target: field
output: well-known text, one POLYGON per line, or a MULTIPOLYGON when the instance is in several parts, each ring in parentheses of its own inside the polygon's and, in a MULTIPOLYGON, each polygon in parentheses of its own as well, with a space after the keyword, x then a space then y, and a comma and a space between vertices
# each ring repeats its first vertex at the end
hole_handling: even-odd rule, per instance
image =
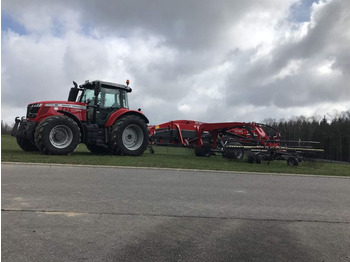
POLYGON ((266 161, 259 165, 246 163, 246 160, 230 160, 222 158, 222 156, 215 156, 202 158, 195 156, 192 149, 186 148, 154 147, 155 154, 151 154, 148 149, 141 157, 135 157, 108 155, 92 155, 86 148, 84 144, 80 144, 74 153, 68 156, 60 156, 44 155, 39 152, 25 152, 20 149, 17 144, 15 138, 8 135, 1 135, 1 162, 8 162, 46 163, 84 165, 126 166, 188 169, 211 170, 232 171, 251 172, 309 174, 317 175, 338 176, 350 176, 350 164, 329 163, 317 162, 302 162, 296 167, 287 166, 286 161, 273 161, 268 165, 266 161))

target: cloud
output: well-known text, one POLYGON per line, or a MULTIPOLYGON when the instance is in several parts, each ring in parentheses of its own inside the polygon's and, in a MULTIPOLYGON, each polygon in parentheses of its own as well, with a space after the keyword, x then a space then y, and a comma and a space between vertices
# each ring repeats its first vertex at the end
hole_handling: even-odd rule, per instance
POLYGON ((2 2, 3 13, 18 25, 2 24, 2 120, 11 121, 21 109, 24 116, 27 103, 42 100, 66 100, 72 79, 78 82, 99 79, 123 84, 126 78, 130 79, 133 90, 129 98, 131 107, 136 109, 140 106, 153 124, 175 119, 191 119, 210 122, 223 121, 261 121, 266 118, 287 118, 293 114, 325 114, 328 107, 341 110, 350 104, 350 93, 348 89, 350 66, 349 60, 350 20, 349 15, 350 3, 338 0, 313 2, 295 0, 281 1, 277 0, 251 1, 159 1, 129 1, 125 0, 111 1, 40 1, 13 1, 2 2))
POLYGON ((307 33, 301 38, 295 33, 295 38, 275 46, 268 55, 263 56, 251 63, 247 60, 252 55, 241 52, 234 57, 235 61, 241 61, 241 66, 230 75, 231 83, 246 84, 242 90, 233 89, 226 100, 231 101, 235 99, 239 100, 242 104, 246 103, 258 105, 273 105, 279 108, 290 108, 300 106, 308 107, 327 102, 338 102, 350 100, 347 84, 349 80, 349 67, 343 58, 349 51, 349 47, 343 43, 348 43, 350 39, 348 34, 340 32, 338 29, 350 24, 350 20, 348 15, 349 5, 339 1, 334 1, 327 3, 313 4, 311 21, 307 23, 307 33))

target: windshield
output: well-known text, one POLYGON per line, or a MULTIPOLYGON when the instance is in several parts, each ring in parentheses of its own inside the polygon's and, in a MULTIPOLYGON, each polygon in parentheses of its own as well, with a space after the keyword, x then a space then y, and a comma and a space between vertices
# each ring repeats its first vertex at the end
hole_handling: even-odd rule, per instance
POLYGON ((92 102, 94 99, 94 90, 92 89, 85 89, 81 97, 80 102, 84 103, 88 103, 90 101, 92 102))

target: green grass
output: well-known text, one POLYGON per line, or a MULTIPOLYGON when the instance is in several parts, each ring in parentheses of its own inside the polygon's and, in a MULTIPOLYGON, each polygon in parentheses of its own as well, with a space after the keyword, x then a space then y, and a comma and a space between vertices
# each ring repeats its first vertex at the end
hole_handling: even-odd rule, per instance
POLYGON ((222 158, 222 156, 214 156, 206 158, 196 157, 193 150, 188 148, 154 147, 155 153, 151 154, 148 150, 140 157, 135 157, 108 155, 92 155, 86 148, 84 144, 80 144, 74 153, 68 156, 60 156, 44 155, 39 152, 25 152, 20 149, 17 144, 15 138, 7 135, 1 135, 1 158, 2 162, 20 162, 45 163, 88 165, 124 166, 169 168, 188 169, 215 170, 233 171, 254 172, 286 173, 324 175, 350 176, 350 164, 308 162, 304 162, 296 167, 287 166, 286 161, 272 161, 269 166, 265 161, 261 165, 255 164, 250 164, 242 160, 230 160, 222 158))

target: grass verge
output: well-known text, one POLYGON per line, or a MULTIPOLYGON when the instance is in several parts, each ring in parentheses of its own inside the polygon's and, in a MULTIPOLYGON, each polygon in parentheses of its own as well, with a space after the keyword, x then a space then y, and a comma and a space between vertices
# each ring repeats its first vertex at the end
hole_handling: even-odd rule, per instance
POLYGON ((296 167, 287 166, 286 161, 273 161, 268 166, 266 161, 261 164, 250 164, 243 160, 231 160, 225 159, 220 156, 207 157, 203 158, 195 156, 193 150, 188 148, 180 148, 154 147, 155 153, 151 154, 148 150, 140 157, 119 156, 111 155, 94 155, 89 152, 84 144, 80 144, 74 153, 68 156, 60 156, 44 155, 39 152, 25 152, 20 149, 17 144, 15 138, 8 135, 1 135, 1 162, 8 162, 47 163, 65 164, 94 165, 119 166, 150 167, 188 169, 211 170, 233 171, 252 172, 277 173, 310 174, 316 175, 339 176, 350 176, 350 164, 310 162, 304 162, 296 167))

